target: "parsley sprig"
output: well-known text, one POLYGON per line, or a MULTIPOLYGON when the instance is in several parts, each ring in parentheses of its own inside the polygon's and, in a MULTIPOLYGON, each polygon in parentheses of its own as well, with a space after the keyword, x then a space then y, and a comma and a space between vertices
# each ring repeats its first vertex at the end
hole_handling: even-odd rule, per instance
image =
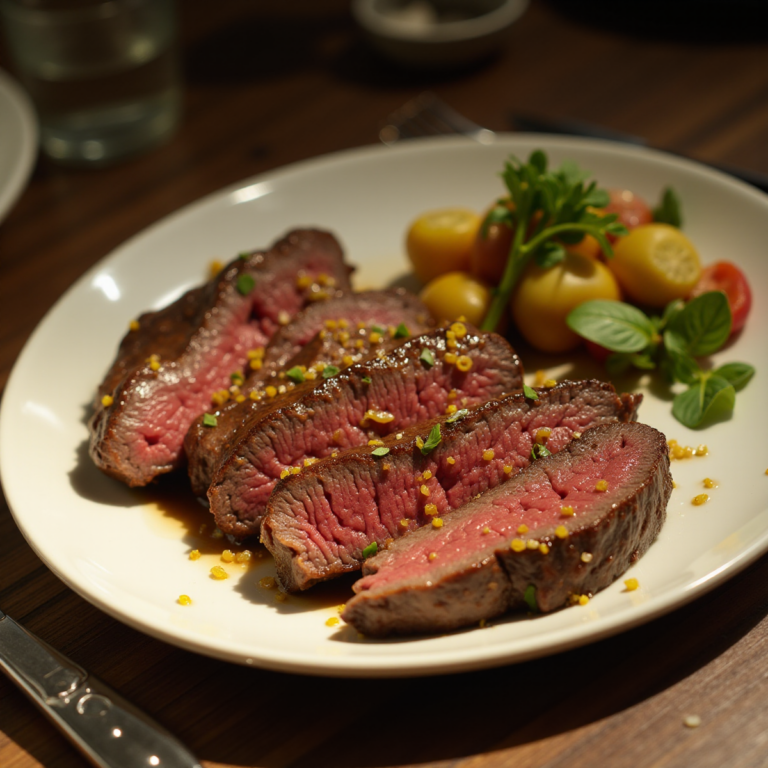
POLYGON ((512 155, 507 162, 501 176, 510 194, 499 200, 485 218, 481 230, 484 237, 492 224, 505 224, 513 230, 513 238, 502 279, 495 291, 489 310, 482 324, 482 330, 495 330, 508 304, 514 288, 527 265, 532 261, 542 268, 552 267, 565 258, 565 245, 578 243, 585 235, 593 235, 607 256, 612 256, 613 252, 606 235, 627 235, 627 229, 619 222, 616 214, 602 215, 592 209, 606 207, 610 200, 607 191, 598 188, 595 181, 588 181, 590 174, 581 170, 575 163, 565 162, 556 170, 548 170, 548 158, 542 150, 535 150, 525 164, 512 155))
POLYGON ((583 337, 604 347, 613 353, 605 360, 609 373, 618 374, 631 367, 646 370, 659 369, 669 384, 679 383, 688 387, 676 395, 671 410, 676 419, 686 426, 694 428, 733 410, 736 392, 745 386, 756 371, 750 364, 734 362, 710 369, 699 366, 698 358, 707 357, 721 348, 729 338, 732 321, 731 311, 725 294, 720 291, 711 291, 698 296, 687 303, 678 299, 668 304, 661 316, 649 316, 637 307, 621 302, 598 300, 586 302, 575 309, 566 317, 569 327, 583 337))

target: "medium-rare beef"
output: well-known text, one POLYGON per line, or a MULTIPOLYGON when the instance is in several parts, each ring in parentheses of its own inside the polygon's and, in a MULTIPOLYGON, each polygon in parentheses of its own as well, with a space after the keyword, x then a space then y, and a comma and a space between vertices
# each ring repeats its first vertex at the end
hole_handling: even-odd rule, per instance
POLYGON ((469 625, 526 605, 538 611, 550 611, 606 588, 646 551, 660 531, 672 486, 666 437, 653 428, 637 423, 597 426, 570 443, 562 452, 540 459, 501 486, 487 492, 443 519, 441 527, 426 526, 392 543, 389 548, 365 562, 364 577, 353 586, 357 596, 347 602, 342 617, 365 635, 379 636, 443 631, 469 625))
POLYGON ((522 387, 522 369, 518 358, 507 342, 496 334, 480 333, 459 324, 407 340, 387 353, 381 351, 316 385, 310 392, 288 393, 257 420, 219 466, 207 495, 219 529, 240 538, 258 532, 271 490, 279 479, 346 448, 363 445, 446 412, 449 407, 467 407, 522 387))
POLYGON ((423 424, 386 443, 390 453, 383 457, 372 455, 370 447, 351 451, 312 467, 281 484, 273 493, 261 537, 275 559, 279 581, 286 590, 306 589, 314 584, 360 567, 364 549, 375 542, 377 547, 461 506, 480 493, 498 485, 530 463, 532 451, 556 453, 575 435, 600 424, 634 419, 642 395, 617 395, 611 383, 592 381, 564 381, 551 388, 540 388, 537 401, 519 393, 484 403, 452 423, 454 415, 423 424), (420 446, 437 424, 440 428, 440 443, 425 455, 420 446))
POLYGON ((243 372, 242 383, 213 394, 216 405, 208 415, 202 414, 193 422, 184 440, 184 447, 192 489, 199 497, 205 497, 213 476, 222 456, 227 454, 242 431, 256 418, 267 402, 266 387, 293 388, 295 379, 305 375, 289 377, 287 371, 308 369, 307 376, 315 377, 329 366, 342 368, 360 360, 375 347, 404 329, 408 335, 419 335, 435 325, 427 309, 416 296, 400 289, 346 294, 338 298, 312 304, 304 309, 288 324, 276 332, 265 349, 253 351, 253 357, 243 372))
POLYGON ((212 392, 229 385, 232 372, 243 368, 249 350, 263 346, 279 327, 287 323, 308 302, 349 290, 349 267, 345 264, 339 244, 331 234, 315 230, 295 230, 264 252, 242 254, 207 284, 188 292, 163 310, 143 314, 121 343, 117 358, 101 385, 91 423, 91 457, 104 472, 133 486, 145 485, 159 475, 179 465, 183 440, 190 423, 209 405, 212 392))

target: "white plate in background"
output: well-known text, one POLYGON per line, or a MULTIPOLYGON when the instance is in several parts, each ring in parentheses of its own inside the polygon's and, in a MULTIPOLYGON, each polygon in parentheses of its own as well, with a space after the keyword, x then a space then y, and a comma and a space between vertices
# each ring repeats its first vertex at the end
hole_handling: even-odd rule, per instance
MULTIPOLYGON (((673 463, 674 489, 662 535, 630 573, 641 582, 638 591, 626 593, 620 580, 585 605, 534 618, 508 617, 489 626, 435 637, 390 641, 360 640, 350 628, 327 626, 346 591, 331 585, 281 603, 257 582, 274 572, 267 556, 251 569, 228 566, 232 578, 219 583, 208 576, 224 545, 197 530, 208 514, 181 490, 131 490, 102 475, 87 459, 84 414, 130 320, 147 308, 158 308, 204 278, 211 259, 229 259, 243 249, 267 245, 293 227, 314 225, 335 231, 357 269, 357 287, 383 286, 407 272, 402 243, 404 230, 415 215, 429 208, 458 205, 484 210, 503 190, 498 176, 509 153, 524 157, 534 148, 545 148, 553 165, 570 158, 592 172, 603 186, 625 186, 655 203, 664 187, 671 184, 683 199, 686 232, 696 244, 705 263, 725 258, 739 262, 759 297, 768 283, 768 196, 705 167, 658 152, 592 140, 518 134, 486 147, 460 138, 426 139, 388 147, 369 147, 307 161, 251 179, 198 201, 137 235, 100 262, 63 296, 37 328, 18 360, 7 387, 0 417, 0 468, 6 496, 20 529, 44 562, 75 591, 112 616, 169 643, 234 662, 302 673, 353 676, 420 675, 487 667, 544 655, 619 632, 681 605, 727 579, 768 549, 767 409, 762 396, 768 357, 762 333, 768 321, 765 302, 757 301, 743 335, 716 356, 717 361, 742 360, 756 365, 757 376, 737 398, 734 418, 698 432, 684 428, 671 417, 670 404, 645 386, 640 418, 684 444, 708 444, 710 456, 673 463), (708 503, 696 508, 690 503, 707 475, 721 482, 708 503), (188 551, 198 546, 205 554, 199 561, 189 561, 188 551), (192 596, 191 607, 176 603, 181 593, 192 596)), ((523 358, 528 371, 557 362, 557 373, 594 373, 583 360, 572 370, 559 359, 523 358)))

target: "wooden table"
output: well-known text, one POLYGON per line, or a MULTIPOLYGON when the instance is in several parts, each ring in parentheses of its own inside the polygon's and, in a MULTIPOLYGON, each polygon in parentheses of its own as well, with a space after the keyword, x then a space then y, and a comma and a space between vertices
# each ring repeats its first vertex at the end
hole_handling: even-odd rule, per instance
MULTIPOLYGON (((343 0, 296 0, 283 6, 239 0, 185 0, 180 11, 186 75, 185 119, 173 141, 151 153, 105 170, 66 170, 40 160, 25 192, 0 227, 0 388, 4 387, 15 359, 43 314, 82 273, 130 236, 187 203, 238 180, 303 158, 374 143, 383 117, 422 90, 431 89, 469 117, 494 130, 508 130, 511 111, 585 120, 645 137, 655 146, 768 173, 768 57, 764 43, 766 27, 750 23, 741 30, 717 22, 696 32, 697 15, 679 29, 658 19, 639 33, 630 18, 596 24, 564 14, 563 3, 534 2, 514 29, 504 54, 488 63, 446 76, 396 71, 368 51, 343 0)), ((442 766, 469 768, 578 766, 759 766, 768 761, 768 558, 763 558, 712 593, 667 616, 613 638, 547 658, 485 671, 419 679, 361 680, 313 678, 240 667, 183 651, 134 631, 102 613, 61 584, 23 540, 4 500, 0 506, 0 607, 148 711, 191 747, 205 766, 321 767, 442 766), (697 730, 682 725, 688 713, 702 718, 697 730)), ((0 767, 81 767, 86 763, 5 678, 0 678, 0 767)), ((7 51, 0 50, 0 66, 9 67, 7 51)))

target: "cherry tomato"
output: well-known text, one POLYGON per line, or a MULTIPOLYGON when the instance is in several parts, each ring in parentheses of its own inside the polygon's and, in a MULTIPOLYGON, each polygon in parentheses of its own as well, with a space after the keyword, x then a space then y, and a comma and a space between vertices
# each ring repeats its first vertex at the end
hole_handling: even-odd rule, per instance
POLYGON ((621 293, 617 282, 613 275, 603 263, 578 254, 567 253, 563 261, 549 269, 541 269, 533 263, 526 268, 514 292, 511 304, 512 315, 519 330, 526 340, 539 349, 546 352, 564 352, 575 348, 582 342, 581 338, 567 327, 565 319, 571 310, 585 301, 596 299, 620 300, 621 293))
MULTIPOLYGON (((605 214, 613 213, 618 214, 618 221, 624 224, 630 231, 636 227, 653 221, 652 210, 644 200, 629 190, 613 188, 608 190, 610 197, 610 202, 604 210, 605 214)), ((609 234, 609 239, 613 242, 618 238, 609 234)))
POLYGON ((678 229, 668 224, 651 223, 637 226, 615 243, 613 257, 607 260, 607 265, 617 279, 622 289, 633 302, 651 307, 665 307, 672 299, 685 298, 697 283, 701 275, 701 268, 698 253, 689 239, 678 229))
POLYGON ((426 212, 417 218, 409 227, 406 238, 406 250, 416 276, 425 283, 442 274, 458 270, 464 271, 469 268, 470 254, 476 235, 481 223, 481 216, 472 210, 461 208, 449 208, 426 212))
POLYGON ((691 293, 691 297, 697 296, 708 291, 719 290, 724 292, 727 296, 732 315, 732 322, 731 333, 738 332, 744 325, 752 305, 752 296, 750 287, 746 277, 742 270, 733 263, 726 261, 720 261, 704 267, 699 281, 691 293))
POLYGON ((421 292, 420 297, 431 313, 439 322, 453 321, 462 316, 470 323, 479 327, 486 315, 492 296, 490 287, 465 272, 451 272, 440 276, 429 282, 421 292))

